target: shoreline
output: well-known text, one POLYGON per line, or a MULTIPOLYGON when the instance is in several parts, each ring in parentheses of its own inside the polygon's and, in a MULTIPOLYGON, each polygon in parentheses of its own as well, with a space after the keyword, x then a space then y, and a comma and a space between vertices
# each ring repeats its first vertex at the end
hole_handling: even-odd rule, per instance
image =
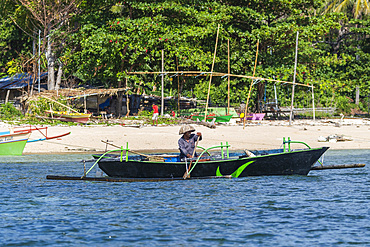
MULTIPOLYGON (((274 149, 282 146, 283 137, 296 141, 301 141, 306 143, 312 148, 321 147, 326 146, 333 150, 342 149, 370 149, 370 121, 365 119, 354 119, 334 120, 328 119, 315 121, 309 120, 295 120, 291 126, 289 126, 289 121, 283 120, 267 120, 248 122, 244 129, 242 124, 233 123, 216 125, 216 129, 211 129, 202 125, 193 124, 197 132, 201 132, 203 136, 203 140, 198 145, 206 148, 228 142, 231 145, 230 150, 253 150, 274 149), (339 135, 351 140, 332 142, 318 142, 319 138, 331 136, 329 135, 339 135)), ((62 134, 68 132, 72 133, 61 138, 36 142, 32 143, 27 143, 23 153, 25 155, 36 154, 80 154, 84 153, 89 154, 98 152, 100 153, 106 151, 106 145, 103 141, 109 141, 117 146, 126 146, 127 141, 129 149, 146 153, 163 151, 178 152, 178 146, 177 142, 180 137, 179 133, 180 125, 169 125, 155 126, 147 125, 139 128, 135 127, 116 125, 109 126, 99 125, 89 125, 83 126, 52 126, 48 127, 48 136, 53 136, 62 134)), ((34 131, 29 139, 35 139, 43 137, 38 131, 34 131)), ((292 148, 304 148, 305 145, 293 144, 292 148)), ((108 146, 108 150, 118 149, 112 146, 108 146)))

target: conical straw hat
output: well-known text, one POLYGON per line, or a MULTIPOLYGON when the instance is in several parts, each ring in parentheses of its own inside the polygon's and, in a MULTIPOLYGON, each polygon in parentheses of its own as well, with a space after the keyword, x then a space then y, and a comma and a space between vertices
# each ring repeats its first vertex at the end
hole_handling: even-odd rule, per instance
POLYGON ((195 131, 194 127, 190 125, 184 125, 180 127, 179 133, 180 135, 190 131, 191 132, 195 131))

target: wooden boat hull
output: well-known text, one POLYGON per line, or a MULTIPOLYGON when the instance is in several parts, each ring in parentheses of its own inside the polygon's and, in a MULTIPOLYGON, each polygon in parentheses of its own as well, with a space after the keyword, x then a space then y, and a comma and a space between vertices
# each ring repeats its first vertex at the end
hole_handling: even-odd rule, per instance
MULTIPOLYGON (((191 118, 191 120, 196 121, 203 121, 204 119, 204 114, 203 116, 201 115, 192 115, 191 118)), ((214 118, 216 116, 207 116, 206 120, 207 122, 211 122, 214 118)))
POLYGON ((232 116, 233 115, 224 115, 220 116, 216 116, 216 118, 215 122, 229 122, 231 120, 232 116))
MULTIPOLYGON (((238 177, 255 176, 278 175, 307 175, 313 166, 329 147, 322 147, 322 148, 298 150, 289 152, 282 152, 282 150, 268 153, 253 157, 236 157, 225 160, 213 160, 200 162, 196 165, 191 173, 191 177, 204 177, 220 175, 226 176, 235 173, 240 167, 242 170, 238 177)), ((186 170, 186 166, 185 162, 162 162, 134 160, 122 161, 118 158, 103 158, 98 163, 99 167, 110 177, 127 178, 173 178, 182 177, 186 170)))
POLYGON ((90 117, 72 117, 62 116, 59 118, 61 118, 60 120, 65 122, 69 122, 84 123, 84 124, 88 122, 89 118, 90 117))
POLYGON ((77 113, 58 112, 56 111, 48 111, 46 112, 53 116, 52 117, 58 120, 68 122, 87 123, 87 122, 91 116, 91 114, 77 113))
POLYGON ((22 155, 23 151, 31 133, 32 132, 20 132, 18 133, 14 133, 4 134, 0 135, 0 155, 13 156, 18 155, 22 155))
MULTIPOLYGON (((215 118, 215 122, 229 122, 231 120, 232 116, 233 115, 220 115, 212 116, 208 115, 206 119, 207 122, 210 122, 214 120, 215 118)), ((204 119, 204 115, 194 115, 191 117, 193 121, 198 121, 196 120, 203 121, 204 119)))
POLYGON ((249 115, 244 118, 247 120, 259 120, 259 121, 263 120, 263 119, 265 115, 265 113, 249 113, 251 114, 247 114, 249 115))

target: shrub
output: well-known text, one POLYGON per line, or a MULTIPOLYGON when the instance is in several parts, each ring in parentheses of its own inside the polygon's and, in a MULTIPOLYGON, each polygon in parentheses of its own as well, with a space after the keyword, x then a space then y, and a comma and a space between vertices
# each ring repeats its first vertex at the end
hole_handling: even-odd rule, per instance
POLYGON ((140 111, 138 115, 139 116, 144 117, 148 117, 152 116, 152 112, 151 111, 143 110, 144 111, 140 111))
MULTIPOLYGON (((45 111, 52 109, 52 110, 57 111, 64 111, 65 109, 64 107, 60 105, 49 101, 49 100, 42 98, 38 98, 35 100, 30 100, 28 103, 28 115, 33 116, 40 115, 38 116, 46 115, 45 111)), ((66 99, 60 98, 57 101, 65 105, 68 103, 66 99)))
POLYGON ((1 104, 0 109, 0 116, 2 119, 9 120, 21 119, 24 117, 21 111, 15 108, 13 104, 9 103, 5 103, 7 104, 1 104))
POLYGON ((351 110, 351 105, 348 98, 344 96, 340 96, 337 98, 336 107, 336 111, 337 113, 350 114, 351 110))

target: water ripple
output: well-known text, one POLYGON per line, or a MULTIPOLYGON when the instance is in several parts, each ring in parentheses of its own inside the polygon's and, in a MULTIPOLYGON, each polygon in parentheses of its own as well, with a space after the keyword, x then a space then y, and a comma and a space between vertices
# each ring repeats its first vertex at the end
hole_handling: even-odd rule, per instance
POLYGON ((1 246, 108 246, 288 246, 348 246, 353 245, 370 246, 370 193, 369 164, 370 150, 330 151, 325 158, 325 164, 352 163, 366 163, 366 168, 355 169, 313 171, 307 176, 286 176, 252 177, 229 180, 194 180, 159 182, 119 183, 68 181, 50 181, 45 179, 46 175, 81 175, 83 167, 78 161, 89 158, 76 155, 49 155, 21 156, 18 161, 15 157, 1 159, 0 186, 1 193, 0 210, 0 220, 1 246))

